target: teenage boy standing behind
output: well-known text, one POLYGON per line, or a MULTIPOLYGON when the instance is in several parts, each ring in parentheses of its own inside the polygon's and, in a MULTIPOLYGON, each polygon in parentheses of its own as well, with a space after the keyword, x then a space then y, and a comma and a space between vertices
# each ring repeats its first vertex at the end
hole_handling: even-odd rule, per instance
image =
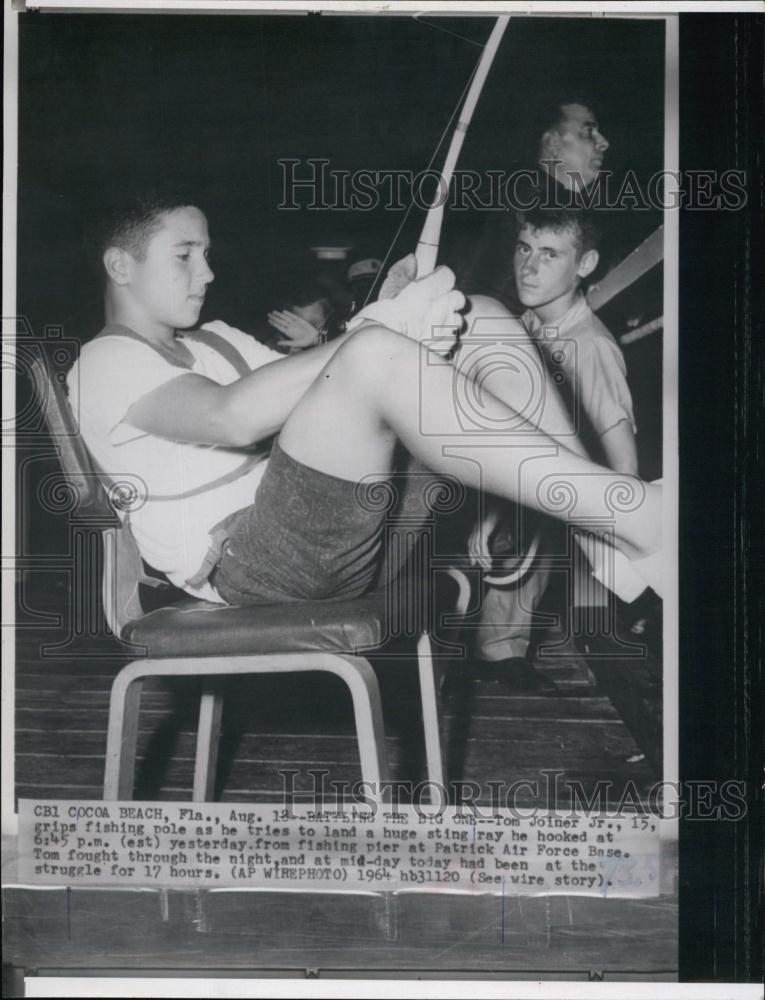
POLYGON ((588 213, 575 210, 539 210, 522 215, 513 264, 520 302, 527 308, 521 319, 531 336, 539 343, 550 366, 564 377, 560 390, 566 394, 580 435, 592 457, 616 471, 637 475, 637 457, 632 399, 626 380, 626 367, 622 353, 613 336, 588 305, 580 284, 596 269, 599 259, 597 229, 588 213))
MULTIPOLYGON (((589 307, 580 285, 598 265, 598 234, 590 214, 580 210, 539 208, 519 215, 519 230, 513 258, 513 268, 519 300, 526 309, 521 318, 531 338, 538 343, 563 398, 567 403, 576 431, 591 457, 617 471, 637 475, 636 431, 623 354, 610 332, 589 307)), ((515 590, 486 589, 480 627, 475 638, 479 656, 493 665, 498 676, 515 665, 522 669, 530 639, 530 622, 547 584, 548 571, 538 568, 515 590)), ((502 520, 504 506, 492 497, 487 498, 486 515, 470 535, 469 550, 476 563, 489 566, 489 539, 502 520)))

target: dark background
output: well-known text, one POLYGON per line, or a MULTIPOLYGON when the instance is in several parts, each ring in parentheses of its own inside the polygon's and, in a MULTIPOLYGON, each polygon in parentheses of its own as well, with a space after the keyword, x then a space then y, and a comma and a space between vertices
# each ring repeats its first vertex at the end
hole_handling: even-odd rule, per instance
MULTIPOLYGON (((336 168, 423 168, 476 60, 478 49, 440 27, 483 43, 490 27, 483 19, 329 18, 54 16, 31 14, 21 17, 19 244, 19 308, 39 336, 47 323, 63 326, 65 336, 86 340, 99 328, 100 295, 79 254, 81 222, 95 204, 129 180, 168 175, 196 188, 211 220, 217 276, 206 312, 246 326, 267 305, 273 276, 316 236, 367 239, 370 252, 383 253, 401 220, 400 212, 353 218, 335 213, 278 213, 278 157, 328 157, 336 168)), ((681 219, 680 327, 681 585, 681 778, 746 781, 750 812, 744 822, 684 822, 681 827, 681 974, 683 979, 756 980, 761 976, 761 778, 762 702, 757 650, 762 619, 762 432, 757 405, 762 389, 762 194, 753 182, 746 213, 684 212, 681 219)), ((661 166, 662 130, 663 26, 657 22, 514 18, 459 166, 500 166, 517 156, 513 141, 527 96, 551 81, 573 77, 596 83, 601 121, 612 144, 607 165, 618 172, 629 165, 642 175, 661 166)), ((681 17, 681 168, 746 170, 754 177, 762 144, 762 17, 725 14, 681 17)), ((421 220, 414 216, 402 239, 404 251, 412 246, 421 220)))
MULTIPOLYGON (((100 288, 85 271, 79 249, 83 220, 126 188, 166 182, 194 197, 210 218, 215 276, 204 313, 249 329, 272 304, 274 282, 312 244, 346 239, 365 255, 383 257, 404 217, 404 211, 280 210, 282 174, 278 159, 327 158, 330 169, 423 170, 429 163, 493 25, 493 18, 428 18, 421 22, 411 17, 34 15, 21 18, 19 239, 20 243, 20 307, 36 330, 46 323, 66 324, 67 332, 86 340, 100 327, 100 288)), ((459 169, 502 169, 524 160, 522 140, 526 116, 535 99, 560 89, 594 99, 611 146, 606 165, 620 178, 628 165, 643 179, 661 167, 663 143, 663 22, 513 17, 491 71, 460 158, 459 169), (625 62, 639 68, 640 86, 624 70, 625 62)), ((445 259, 460 267, 460 247, 485 222, 481 212, 446 212, 445 259)), ((628 248, 662 220, 653 212, 623 214, 628 248)), ((402 254, 415 246, 424 213, 414 209, 398 243, 402 254)), ((445 145, 434 166, 441 167, 445 145)))
POLYGON ((680 966, 682 978, 763 982, 763 734, 762 643, 765 614, 763 575, 763 272, 763 201, 761 160, 763 139, 763 16, 719 14, 680 16, 680 164, 682 169, 743 169, 749 178, 747 210, 735 212, 682 212, 680 226, 679 452, 680 456, 680 775, 683 782, 736 780, 745 784, 749 810, 745 822, 689 821, 680 824, 680 966))

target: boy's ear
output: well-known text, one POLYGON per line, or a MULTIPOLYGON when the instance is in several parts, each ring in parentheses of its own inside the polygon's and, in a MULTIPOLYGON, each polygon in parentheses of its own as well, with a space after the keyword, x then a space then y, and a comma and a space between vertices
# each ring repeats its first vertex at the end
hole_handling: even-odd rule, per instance
POLYGON ((581 278, 586 278, 594 271, 598 264, 599 260, 599 255, 598 251, 594 249, 590 249, 581 256, 577 269, 577 275, 581 278))
POLYGON ((119 285, 124 285, 128 282, 130 275, 129 259, 130 255, 125 250, 118 247, 110 247, 104 252, 103 259, 103 263, 106 273, 110 280, 119 285))

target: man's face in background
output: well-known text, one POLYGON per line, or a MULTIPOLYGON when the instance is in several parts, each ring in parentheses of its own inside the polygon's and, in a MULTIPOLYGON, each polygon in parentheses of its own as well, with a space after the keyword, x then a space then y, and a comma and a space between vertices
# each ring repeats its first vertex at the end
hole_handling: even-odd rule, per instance
POLYGON ((586 188, 594 182, 602 168, 604 157, 609 144, 601 132, 594 114, 587 106, 577 103, 561 105, 561 118, 556 128, 545 132, 541 146, 541 160, 561 160, 555 170, 556 176, 570 188, 576 188, 578 177, 586 188))

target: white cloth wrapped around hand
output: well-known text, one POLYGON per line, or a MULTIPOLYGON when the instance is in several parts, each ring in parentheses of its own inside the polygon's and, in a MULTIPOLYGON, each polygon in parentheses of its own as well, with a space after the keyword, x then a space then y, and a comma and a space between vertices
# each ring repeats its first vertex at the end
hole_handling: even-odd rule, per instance
POLYGON ((412 253, 392 266, 382 286, 379 300, 364 307, 348 324, 348 330, 353 331, 366 324, 376 323, 415 340, 441 356, 447 355, 453 348, 462 323, 462 318, 459 312, 465 305, 464 295, 454 288, 455 275, 447 266, 439 266, 430 274, 420 279, 416 279, 416 261, 412 253))

